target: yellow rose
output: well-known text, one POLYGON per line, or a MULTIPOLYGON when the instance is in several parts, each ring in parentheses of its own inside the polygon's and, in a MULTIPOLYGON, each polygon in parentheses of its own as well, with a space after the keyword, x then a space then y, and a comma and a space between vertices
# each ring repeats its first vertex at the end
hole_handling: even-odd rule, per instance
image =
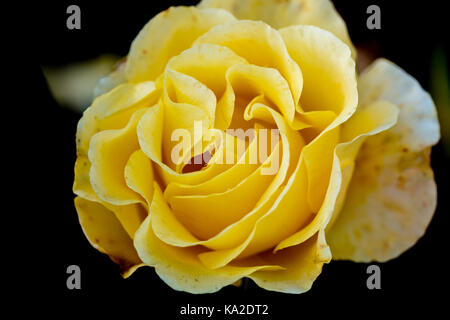
POLYGON ((290 293, 306 292, 331 258, 358 261, 384 261, 394 258, 412 246, 423 234, 433 214, 436 203, 436 189, 429 163, 430 147, 439 140, 439 126, 432 100, 414 79, 390 62, 380 59, 357 77, 355 70, 355 51, 349 39, 345 25, 328 0, 259 1, 255 0, 203 0, 198 7, 173 7, 157 15, 141 31, 132 44, 126 60, 109 77, 102 79, 96 90, 99 95, 84 114, 78 125, 74 191, 77 195, 75 202, 81 225, 91 244, 121 265, 125 278, 142 265, 154 267, 159 276, 172 288, 195 293, 214 292, 245 277, 252 278, 261 288, 290 293), (247 161, 252 154, 262 151, 255 141, 260 141, 264 128, 278 133, 258 162, 247 161), (226 129, 253 129, 253 139, 245 140, 245 153, 236 152, 234 143, 243 140, 226 129), (180 153, 172 134, 179 129, 194 136, 180 153), (203 155, 203 162, 193 169, 185 161, 203 155), (263 173, 277 161, 277 170, 271 174, 263 173), (181 161, 173 161, 175 148, 180 156, 181 161), (218 161, 228 156, 232 162, 218 161), (195 127, 200 124, 200 137, 195 127))

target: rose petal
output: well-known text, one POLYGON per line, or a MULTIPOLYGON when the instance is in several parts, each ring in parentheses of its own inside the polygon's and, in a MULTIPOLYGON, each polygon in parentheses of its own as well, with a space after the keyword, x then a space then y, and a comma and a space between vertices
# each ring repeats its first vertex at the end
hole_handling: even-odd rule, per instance
POLYGON ((226 75, 228 80, 233 88, 235 93, 242 97, 247 97, 251 99, 262 95, 274 104, 289 121, 293 121, 295 113, 295 106, 289 86, 287 82, 275 68, 267 68, 254 65, 240 64, 236 64, 229 68, 226 75))
POLYGON ((291 130, 286 122, 277 112, 265 105, 258 103, 253 105, 249 114, 253 116, 260 116, 264 113, 271 115, 276 122, 279 128, 289 134, 288 140, 292 147, 289 172, 283 186, 278 186, 276 190, 272 190, 268 195, 269 199, 275 194, 275 202, 270 201, 270 206, 264 202, 260 203, 265 210, 258 210, 259 208, 251 212, 241 220, 228 229, 247 227, 251 229, 245 233, 236 234, 235 236, 240 238, 244 235, 248 235, 243 243, 231 249, 227 248, 219 251, 203 253, 201 258, 204 263, 210 267, 219 267, 237 257, 248 257, 254 254, 268 249, 274 246, 280 241, 302 226, 310 217, 310 213, 306 201, 302 201, 301 196, 306 194, 306 174, 301 169, 299 157, 302 146, 301 138, 296 131, 291 130), (271 237, 267 237, 270 232, 271 237), (285 223, 289 220, 289 224, 285 223))
POLYGON ((281 29, 280 33, 292 58, 301 68, 304 81, 300 99, 300 106, 305 111, 328 110, 338 114, 345 112, 349 112, 356 107, 358 99, 356 78, 355 71, 355 63, 351 56, 350 50, 344 43, 331 33, 313 26, 305 26, 294 26, 281 29))
POLYGON ((90 175, 90 179, 92 187, 101 200, 116 205, 122 205, 134 203, 144 202, 141 196, 128 187, 126 183, 124 173, 125 167, 129 158, 134 151, 138 150, 139 146, 136 130, 137 125, 141 117, 146 112, 146 108, 136 111, 132 116, 128 124, 125 128, 116 130, 104 130, 94 135, 91 140, 88 154, 91 164, 90 175))
POLYGON ((132 240, 136 231, 140 225, 147 215, 147 209, 141 203, 135 204, 115 206, 103 201, 99 202, 107 209, 114 213, 114 214, 119 221, 125 231, 127 232, 132 240))
POLYGON ((326 243, 322 228, 317 234, 304 243, 274 253, 268 252, 260 256, 265 263, 277 264, 285 269, 283 270, 274 271, 270 273, 263 270, 253 273, 248 277, 255 281, 258 286, 267 290, 277 291, 285 293, 303 293, 309 290, 317 277, 321 272, 324 263, 328 263, 331 259, 331 254, 329 248, 326 243))
POLYGON ((165 90, 168 91, 172 101, 178 103, 184 103, 198 107, 205 112, 211 121, 212 125, 214 123, 216 102, 216 98, 212 90, 211 90, 195 78, 173 70, 168 68, 166 72, 165 90))
POLYGON ((153 188, 154 176, 151 161, 143 152, 142 150, 136 150, 129 158, 125 167, 124 175, 127 186, 132 190, 142 196, 142 197, 146 202, 148 207, 149 207, 153 197, 153 188))
MULTIPOLYGON (((173 140, 173 134, 178 131, 183 130, 189 134, 189 141, 187 142, 191 148, 197 144, 202 144, 203 133, 207 132, 212 126, 214 122, 214 112, 216 103, 214 94, 202 84, 193 78, 174 71, 169 70, 164 75, 164 93, 162 99, 159 103, 162 105, 164 114, 163 120, 162 151, 163 162, 171 168, 181 172, 182 165, 177 161, 181 159, 173 159, 172 154, 174 147, 180 142, 173 140), (202 129, 202 134, 195 134, 195 127, 196 123, 202 129), (189 94, 189 85, 185 82, 189 82, 193 88, 189 94), (198 105, 191 103, 200 103, 198 105)), ((189 147, 189 150, 182 150, 185 152, 191 151, 189 147)), ((183 154, 181 160, 187 155, 183 154)))
POLYGON ((350 51, 346 45, 331 33, 313 26, 294 26, 281 29, 280 32, 292 57, 301 67, 304 78, 304 83, 300 103, 304 110, 330 110, 339 116, 318 136, 304 148, 302 152, 307 170, 308 178, 308 201, 313 212, 318 212, 326 194, 333 158, 333 151, 339 139, 339 130, 338 125, 350 117, 356 109, 358 99, 355 74, 355 64, 351 56, 350 51))
POLYGON ((310 142, 328 127, 337 117, 336 113, 332 111, 328 110, 323 110, 319 111, 312 111, 296 113, 294 120, 291 125, 292 128, 296 130, 302 130, 302 136, 306 142, 310 142))
POLYGON ((213 127, 224 130, 229 126, 232 117, 234 100, 234 95, 232 90, 227 90, 226 71, 233 65, 240 63, 246 63, 245 59, 240 57, 231 50, 225 47, 211 44, 200 44, 192 47, 184 51, 170 60, 166 68, 174 70, 192 77, 196 79, 205 85, 214 92, 218 101, 215 114, 215 123, 213 127))
POLYGON ((377 100, 385 100, 397 105, 401 111, 397 125, 390 130, 392 134, 398 137, 397 144, 407 147, 412 151, 420 151, 429 146, 436 144, 440 137, 440 132, 436 109, 430 96, 420 85, 417 81, 400 68, 391 62, 385 59, 378 59, 361 74, 358 85, 360 104, 364 105, 377 100))
MULTIPOLYGON (((173 182, 168 185, 164 191, 164 196, 167 200, 176 195, 205 195, 213 193, 220 193, 232 188, 239 184, 243 179, 253 173, 260 165, 256 160, 253 164, 250 160, 251 159, 250 155, 257 152, 258 143, 257 139, 253 139, 237 163, 229 169, 202 183, 192 185, 188 184, 182 184, 173 182)), ((235 139, 232 139, 232 135, 227 135, 227 143, 233 144, 233 150, 234 148, 234 143, 239 142, 235 139)), ((210 161, 219 161, 219 159, 211 158, 210 161)), ((226 162, 226 154, 224 159, 220 159, 222 162, 226 162)), ((255 134, 259 134, 257 130, 255 134)))
MULTIPOLYGON (((276 69, 287 81, 295 104, 297 104, 300 94, 302 86, 302 76, 299 66, 290 58, 285 45, 279 33, 262 22, 250 21, 236 21, 214 27, 196 40, 195 44, 209 43, 227 47, 243 58, 251 64, 263 67, 276 69), (264 54, 259 53, 264 52, 264 54)), ((285 110, 289 119, 292 120, 295 110, 290 109, 285 110)))
POLYGON ((362 105, 382 99, 395 103, 400 109, 399 119, 396 125, 387 131, 369 138, 365 142, 357 158, 354 174, 348 190, 345 205, 327 235, 335 258, 366 262, 374 260, 379 261, 386 261, 399 255, 413 245, 423 234, 433 214, 436 204, 436 188, 429 162, 429 149, 439 138, 439 127, 433 102, 429 96, 412 77, 393 64, 385 60, 378 60, 371 66, 360 77, 360 96, 362 105))
MULTIPOLYGON (((203 170, 183 174, 175 171, 163 162, 162 155, 162 144, 164 116, 162 104, 158 104, 153 107, 148 109, 139 122, 137 129, 137 132, 140 146, 142 150, 155 164, 155 170, 162 178, 164 184, 168 184, 171 182, 177 182, 185 184, 197 184, 208 180, 232 166, 232 164, 219 164, 213 161, 211 165, 208 166, 203 170)), ((219 156, 224 151, 221 147, 216 154, 219 156)), ((230 143, 225 144, 228 146, 234 145, 230 143)), ((225 138, 222 132, 221 138, 225 138)), ((219 134, 221 132, 215 132, 219 134)))
MULTIPOLYGON (((256 205, 255 209, 249 212, 247 216, 233 224, 214 237, 205 242, 200 242, 196 239, 192 239, 188 240, 179 238, 177 233, 172 232, 168 223, 158 223, 153 226, 157 235, 164 241, 173 245, 182 246, 190 246, 200 244, 216 249, 221 248, 229 248, 241 244, 249 234, 254 226, 252 225, 265 211, 269 203, 273 201, 272 195, 278 190, 283 182, 289 174, 288 170, 293 171, 295 168, 289 168, 289 163, 298 159, 302 145, 301 138, 299 134, 291 129, 287 125, 284 119, 275 111, 267 106, 255 104, 251 111, 248 112, 247 118, 260 117, 265 112, 271 116, 276 123, 280 131, 283 147, 283 155, 279 171, 256 205), (171 234, 171 238, 167 238, 162 235, 171 234)), ((166 212, 165 215, 175 215, 170 211, 160 211, 160 213, 166 212)), ((154 219, 155 223, 159 221, 154 219)))
POLYGON ((118 129, 124 127, 133 113, 137 110, 151 105, 155 99, 157 91, 153 82, 144 82, 139 84, 122 84, 109 92, 95 99, 93 103, 84 113, 78 124, 77 131, 77 159, 75 165, 75 176, 73 189, 74 193, 86 199, 94 201, 97 197, 90 183, 90 179, 89 174, 91 166, 88 156, 88 152, 90 140, 94 134, 101 130, 118 129))
POLYGON ((126 77, 129 82, 139 82, 147 80, 155 80, 163 71, 170 58, 189 48, 194 40, 214 26, 235 20, 235 19, 228 11, 217 9, 201 9, 194 7, 181 7, 172 7, 160 13, 153 18, 146 24, 132 43, 127 59, 125 73, 126 77))
POLYGON ((332 168, 334 152, 335 147, 339 141, 340 131, 340 127, 336 127, 325 132, 319 136, 312 142, 305 146, 302 151, 302 155, 306 171, 308 187, 306 192, 307 194, 307 201, 312 212, 318 212, 326 195, 332 168))
POLYGON ((119 264, 124 273, 124 277, 129 276, 141 262, 133 245, 133 241, 124 229, 119 221, 111 211, 105 208, 102 204, 84 199, 80 197, 75 197, 75 206, 77 210, 80 223, 87 238, 93 247, 100 251, 109 255, 112 260, 119 264))
MULTIPOLYGON (((271 152, 270 156, 247 176, 240 176, 240 181, 237 185, 231 186, 222 191, 214 192, 214 187, 205 194, 185 194, 176 193, 174 189, 165 192, 165 197, 176 216, 190 231, 201 239, 208 239, 219 233, 226 227, 239 220, 254 208, 262 195, 267 189, 273 180, 275 175, 262 174, 273 159, 280 156, 278 147, 271 152), (211 212, 211 208, 216 208, 212 211, 211 212)), ((236 167, 252 167, 244 163, 238 163, 232 168, 223 173, 224 174, 236 167)), ((249 151, 256 155, 257 150, 255 144, 251 144, 249 151)), ((236 174, 243 171, 233 170, 236 174)), ((190 188, 191 193, 194 188, 190 188)))
POLYGON ((198 254, 202 252, 202 249, 198 247, 186 248, 175 247, 168 245, 161 241, 155 236, 151 227, 151 215, 142 224, 136 234, 134 244, 139 256, 146 265, 154 267, 159 277, 175 290, 180 290, 192 293, 208 293, 218 291, 224 286, 229 285, 254 272, 260 270, 279 270, 283 268, 275 265, 230 266, 231 265, 215 270, 211 270, 202 265, 198 258, 198 254))
MULTIPOLYGON (((282 239, 304 221, 305 216, 298 214, 294 214, 288 229, 283 222, 284 215, 295 211, 283 210, 285 205, 274 206, 278 210, 271 210, 272 215, 268 219, 264 219, 259 228, 255 229, 256 222, 265 215, 284 188, 280 188, 280 183, 284 182, 285 176, 278 173, 267 192, 255 209, 240 220, 226 228, 222 232, 206 241, 199 241, 194 237, 179 222, 165 203, 161 201, 159 206, 161 209, 151 213, 155 218, 153 226, 155 232, 160 239, 173 245, 183 247, 201 244, 219 251, 201 253, 199 257, 208 268, 217 268, 222 267, 242 253, 250 242, 256 240, 248 250, 261 251, 268 247, 275 245, 278 238, 282 239), (282 223, 282 227, 275 226, 276 234, 275 240, 267 239, 265 232, 268 225, 282 223), (161 219, 155 216, 162 214, 161 219)), ((300 135, 292 136, 297 133, 289 128, 281 116, 275 111, 267 106, 255 104, 248 113, 248 117, 261 117, 264 112, 271 114, 281 133, 285 145, 289 140, 290 146, 283 153, 282 168, 291 161, 298 159, 301 148, 300 135), (294 158, 287 161, 290 152, 294 158), (289 138, 284 138, 287 133, 289 138)), ((297 203, 293 200, 297 195, 296 191, 291 191, 291 196, 287 202, 291 204, 297 203)), ((291 189, 298 191, 298 187, 291 189)), ((280 169, 281 173, 287 170, 280 169)), ((290 171, 296 169, 291 167, 290 171)), ((298 209, 295 213, 299 213, 298 209)))
POLYGON ((331 1, 327 0, 288 0, 284 1, 274 0, 202 0, 198 6, 201 8, 222 8, 232 13, 236 18, 240 19, 261 20, 277 29, 293 25, 313 25, 329 31, 334 34, 351 48, 353 57, 356 57, 356 52, 350 40, 344 20, 340 16, 335 9, 331 1))
POLYGON ((151 81, 135 84, 121 84, 109 92, 98 97, 84 113, 78 124, 77 131, 77 147, 86 154, 88 150, 91 137, 97 132, 101 130, 121 128, 127 124, 130 117, 138 108, 149 107, 155 99, 158 92, 155 88, 155 84, 151 81), (98 120, 104 122, 99 125, 98 120))
POLYGON ((275 251, 288 247, 297 245, 307 240, 315 233, 322 228, 324 228, 333 216, 340 204, 340 199, 345 197, 345 192, 353 170, 354 160, 362 143, 367 136, 374 135, 391 127, 396 123, 398 112, 396 107, 390 103, 382 102, 378 102, 363 110, 359 110, 343 125, 340 143, 336 147, 334 152, 328 187, 320 209, 314 218, 308 225, 279 243, 275 249, 275 251))

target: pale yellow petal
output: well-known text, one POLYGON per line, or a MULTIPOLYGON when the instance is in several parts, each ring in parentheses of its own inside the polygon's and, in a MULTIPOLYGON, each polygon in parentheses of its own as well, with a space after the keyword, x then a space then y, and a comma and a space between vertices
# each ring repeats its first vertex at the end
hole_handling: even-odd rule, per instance
POLYGON ((386 101, 379 100, 364 107, 358 108, 354 115, 349 120, 343 124, 341 134, 341 143, 347 143, 356 140, 355 143, 351 143, 346 147, 338 147, 346 152, 346 157, 341 159, 342 181, 341 189, 338 195, 331 219, 324 230, 328 231, 332 226, 339 214, 345 201, 347 190, 352 177, 355 164, 355 160, 360 148, 366 137, 380 133, 392 127, 397 122, 399 111, 397 107, 386 101))
POLYGON ((386 261, 396 257, 415 244, 418 239, 423 235, 433 215, 436 204, 436 187, 432 171, 429 166, 429 152, 402 154, 401 150, 394 152, 383 146, 384 142, 367 140, 357 160, 354 174, 347 193, 347 198, 340 214, 330 230, 328 237, 335 259, 347 259, 359 262, 380 261, 386 261))
POLYGON ((438 141, 439 135, 439 128, 433 103, 429 96, 412 77, 393 64, 385 60, 378 60, 361 75, 359 87, 361 102, 365 104, 382 99, 395 103, 400 111, 397 124, 390 129, 367 139, 364 143, 357 158, 353 177, 347 192, 346 201, 340 214, 327 234, 334 258, 366 262, 373 261, 385 261, 396 257, 409 248, 423 235, 435 209, 436 203, 436 187, 429 163, 430 146, 438 141))
POLYGON ((420 85, 417 81, 403 70, 391 62, 385 59, 378 59, 370 66, 364 70, 359 79, 358 86, 360 105, 366 105, 377 100, 386 100, 398 106, 401 112, 397 125, 390 130, 400 140, 395 143, 407 147, 413 151, 419 151, 429 146, 436 144, 440 137, 440 129, 435 106, 430 96, 420 85))

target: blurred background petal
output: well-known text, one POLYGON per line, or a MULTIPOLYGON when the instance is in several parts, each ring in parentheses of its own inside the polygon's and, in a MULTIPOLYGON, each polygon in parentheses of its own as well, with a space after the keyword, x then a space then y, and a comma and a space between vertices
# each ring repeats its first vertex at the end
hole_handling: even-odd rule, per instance
POLYGON ((94 97, 94 89, 101 78, 109 74, 119 59, 119 56, 111 54, 105 54, 87 61, 77 62, 61 66, 42 66, 43 72, 48 83, 51 92, 58 104, 68 107, 77 112, 82 112, 90 105, 94 97))

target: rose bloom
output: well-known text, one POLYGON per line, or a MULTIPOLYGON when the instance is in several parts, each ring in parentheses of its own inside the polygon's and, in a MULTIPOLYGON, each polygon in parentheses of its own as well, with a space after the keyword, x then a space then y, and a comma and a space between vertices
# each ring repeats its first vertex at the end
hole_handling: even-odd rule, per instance
POLYGON ((133 42, 128 55, 109 76, 101 80, 96 89, 97 97, 78 123, 74 191, 76 195, 75 204, 84 233, 93 246, 119 264, 126 278, 141 266, 153 266, 161 279, 174 289, 195 293, 214 292, 247 276, 264 289, 290 293, 301 293, 309 290, 322 269, 333 258, 359 262, 386 261, 396 257, 409 248, 423 235, 436 207, 436 188, 430 164, 430 149, 439 139, 439 127, 433 102, 417 81, 391 62, 380 58, 357 76, 355 68, 355 52, 342 19, 328 0, 254 0, 204 0, 196 7, 173 7, 159 14, 147 23, 133 42), (278 130, 277 148, 267 148, 268 156, 255 163, 245 162, 257 139, 247 141, 245 154, 238 155, 228 142, 240 139, 225 129, 255 129, 257 137, 261 128, 278 130), (171 155, 177 143, 171 135, 178 128, 193 133, 195 121, 201 121, 203 132, 213 132, 218 139, 194 139, 189 145, 198 152, 181 154, 188 158, 210 153, 202 165, 193 168, 185 162, 173 163, 171 155), (263 174, 262 170, 279 157, 279 167, 274 174, 263 174), (223 155, 236 159, 232 164, 216 160, 223 155))

